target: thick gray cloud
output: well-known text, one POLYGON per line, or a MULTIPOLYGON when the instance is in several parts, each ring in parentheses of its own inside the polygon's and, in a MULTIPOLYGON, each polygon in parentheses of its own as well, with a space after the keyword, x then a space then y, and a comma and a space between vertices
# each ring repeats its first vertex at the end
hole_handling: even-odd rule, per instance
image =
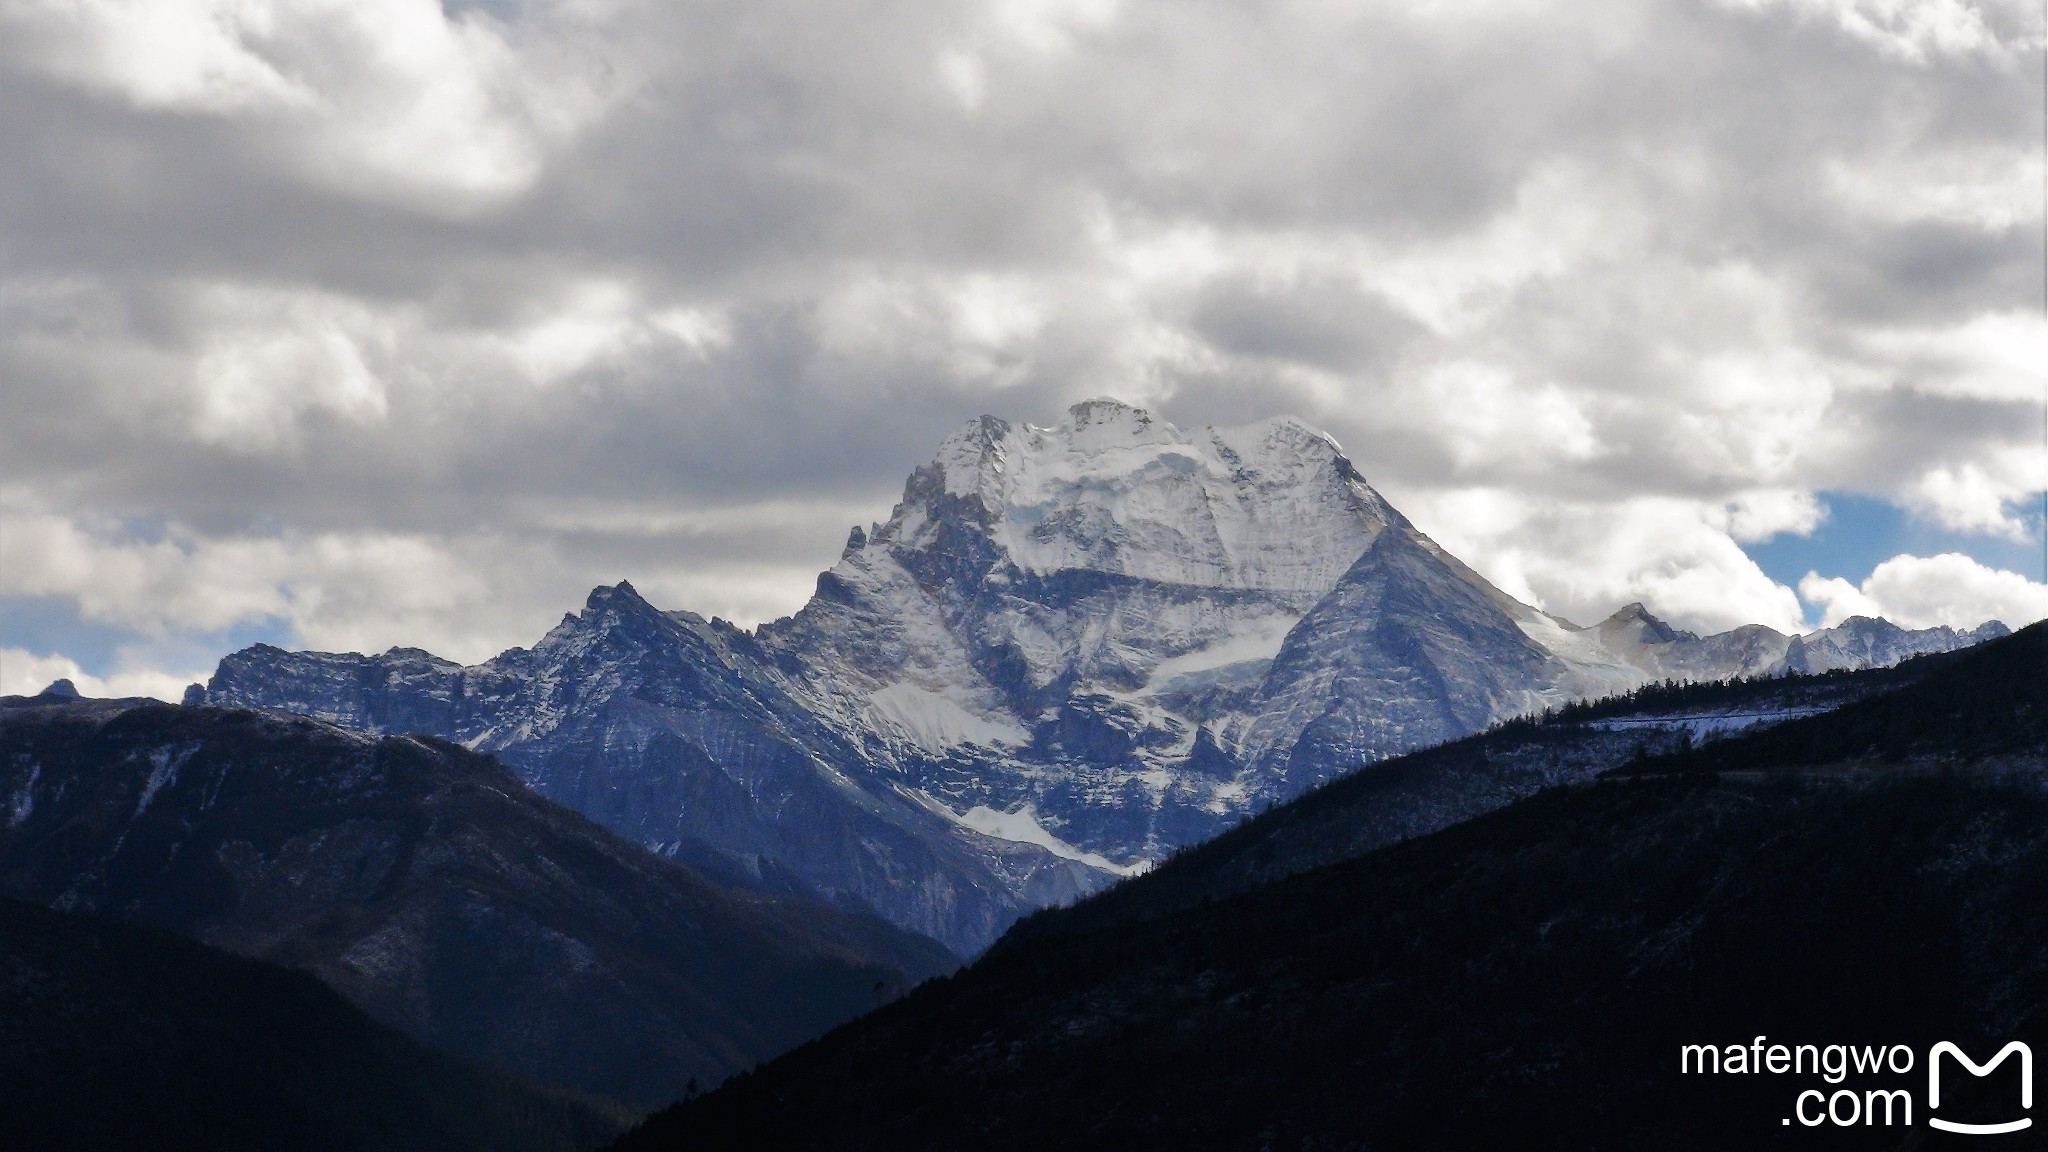
MULTIPOLYGON (((1287 0, 1041 0, 703 3, 543 0, 441 6, 431 0, 0 0, 0 593, 134 643, 96 671, 155 687, 177 672, 159 654, 262 625, 318 645, 417 643, 468 658, 531 639, 592 582, 629 576, 664 602, 751 621, 795 609, 852 524, 884 515, 904 475, 962 420, 982 412, 1046 421, 1075 398, 1112 393, 1189 424, 1294 412, 1328 427, 1398 504, 1510 590, 1584 619, 1635 598, 1702 628, 1873 605, 1914 621, 2048 614, 2041 588, 1945 560, 1796 590, 1765 577, 1738 542, 1813 526, 1823 490, 1867 491, 1963 534, 2019 536, 2026 494, 2041 488, 2040 27, 2029 5, 1988 0, 1471 0, 1333 5, 1287 0)), ((66 665, 50 620, 0 619, 6 685, 66 665)))

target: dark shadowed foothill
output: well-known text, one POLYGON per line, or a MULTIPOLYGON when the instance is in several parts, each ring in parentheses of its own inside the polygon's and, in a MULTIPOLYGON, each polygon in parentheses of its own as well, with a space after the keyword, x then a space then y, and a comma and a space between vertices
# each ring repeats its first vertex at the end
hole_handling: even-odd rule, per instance
POLYGON ((650 853, 529 792, 494 760, 432 739, 362 737, 301 717, 135 701, 85 701, 47 696, 0 701, 0 895, 176 931, 214 946, 311 972, 378 1020, 437 1047, 536 1081, 647 1108, 780 1052, 956 964, 944 948, 871 917, 705 875, 650 853))
POLYGON ((308 974, 224 953, 165 932, 0 899, 0 1100, 5 1102, 5 1146, 23 1152, 94 1152, 143 1148, 252 1152, 383 1149, 399 1152, 584 1152, 608 1141, 620 1123, 599 1106, 530 1086, 474 1063, 431 1050, 369 1017, 308 974))

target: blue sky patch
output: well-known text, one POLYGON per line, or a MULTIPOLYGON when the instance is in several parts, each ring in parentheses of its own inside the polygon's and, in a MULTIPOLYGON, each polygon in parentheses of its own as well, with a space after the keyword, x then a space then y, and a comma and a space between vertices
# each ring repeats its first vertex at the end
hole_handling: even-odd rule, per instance
POLYGON ((61 655, 72 659, 88 674, 104 677, 122 670, 124 652, 130 665, 169 671, 211 669, 221 655, 258 643, 295 646, 294 631, 286 621, 274 619, 244 623, 214 633, 177 633, 160 638, 146 636, 118 626, 81 619, 72 603, 58 597, 0 597, 0 647, 16 648, 38 655, 61 655))
MULTIPOLYGON (((1880 562, 1902 553, 1924 556, 1953 552, 1966 554, 1988 567, 2013 571, 2032 579, 2043 580, 2043 556, 2039 542, 2039 503, 2029 503, 2023 514, 2029 525, 2031 539, 2018 541, 1982 533, 1962 533, 1933 524, 1888 501, 1851 492, 1823 492, 1818 494, 1827 514, 1811 535, 1780 534, 1763 541, 1742 545, 1747 553, 1771 579, 1793 588, 1810 571, 1860 584, 1880 562)), ((1809 607, 1809 625, 1818 623, 1819 608, 1809 607)))

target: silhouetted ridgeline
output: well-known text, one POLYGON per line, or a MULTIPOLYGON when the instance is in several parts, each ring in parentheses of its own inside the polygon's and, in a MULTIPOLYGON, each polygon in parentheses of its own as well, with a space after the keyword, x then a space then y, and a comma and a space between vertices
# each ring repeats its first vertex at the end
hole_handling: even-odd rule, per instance
MULTIPOLYGON (((1850 1085, 1911 1090, 1915 1125, 1817 1131, 1789 1122, 1799 1090, 1837 1088, 1816 1076, 1680 1076, 1677 1053, 1687 1043, 1905 1044, 1924 1057, 1934 1040, 1954 1040, 1984 1058, 2007 1040, 2048 1041, 2048 807, 2037 749, 2048 688, 2042 627, 1972 653, 1854 714, 1795 722, 1696 750, 1733 776, 1694 771, 1557 788, 1439 832, 1240 892, 1130 920, 1007 943, 973 966, 652 1120, 620 1142, 619 1149, 1584 1148, 1916 1147, 1926 1128, 1925 1073, 1850 1085), (1868 770, 1853 774, 1769 772, 1785 754, 1819 766, 1854 759, 1868 770), (1958 771, 1888 771, 1927 760, 1958 771)), ((2009 1119, 2014 1083, 1966 1078, 1945 1090, 1941 1115, 1954 1120, 2009 1119)))
POLYGON ((1661 680, 1603 697, 1570 701, 1523 720, 1506 722, 1502 727, 1546 723, 1580 723, 1646 713, 1741 706, 1767 701, 1784 708, 1814 707, 1831 708, 1851 698, 1890 690, 1918 680, 1974 649, 1961 649, 1912 657, 1888 668, 1836 669, 1815 673, 1781 672, 1715 680, 1661 680))
POLYGON ((1643 772, 1899 767, 2039 771, 2048 741, 2048 631, 2039 625, 1962 652, 1935 657, 1938 672, 1917 678, 1894 691, 1767 729, 1662 757, 1625 769, 1643 772))

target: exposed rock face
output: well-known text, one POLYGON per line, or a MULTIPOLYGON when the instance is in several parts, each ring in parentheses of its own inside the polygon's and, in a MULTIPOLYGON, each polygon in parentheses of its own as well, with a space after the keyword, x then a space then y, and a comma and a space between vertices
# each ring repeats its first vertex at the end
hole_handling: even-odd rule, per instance
POLYGON ((1338 584, 1288 636, 1262 684, 1245 749, 1253 763, 1272 762, 1285 768, 1291 792, 1298 792, 1343 767, 1456 738, 1482 728, 1497 719, 1534 709, 1568 672, 1559 660, 1525 633, 1479 583, 1446 564, 1421 535, 1403 522, 1378 536, 1338 584))
POLYGON ((643 842, 870 906, 967 954, 983 946, 1024 908, 1081 894, 1356 764, 1469 733, 1505 716, 1663 678, 1708 679, 1794 669, 1866 666, 1969 643, 2004 630, 1907 632, 1871 621, 1796 639, 1756 626, 1705 638, 1672 629, 1636 605, 1586 629, 1514 600, 1429 540, 1376 493, 1330 438, 1292 419, 1185 432, 1125 404, 1093 400, 1050 429, 979 418, 913 473, 888 521, 856 530, 804 610, 752 632, 646 606, 627 585, 603 589, 539 644, 467 670, 410 650, 363 658, 252 649, 226 659, 205 693, 211 701, 294 710, 367 731, 428 731, 504 755, 534 787, 643 842))
MULTIPOLYGON (((531 794, 496 761, 429 738, 365 736, 299 717, 142 703, 41 698, 0 701, 0 895, 170 929, 232 952, 310 970, 372 1016, 440 1048, 509 1069, 522 1077, 649 1107, 782 1051, 953 965, 942 948, 874 917, 707 876, 646 852, 575 813, 531 794)), ((420 693, 412 718, 447 715, 452 697, 420 693)), ((423 659, 400 662, 412 673, 435 668, 423 659)))
POLYGON ((1894 664, 1911 656, 1951 650, 2007 635, 2009 630, 1997 620, 1963 633, 1944 626, 1922 630, 1906 630, 1886 620, 1855 616, 1834 628, 1788 639, 1781 665, 1790 671, 1814 673, 1894 664))

